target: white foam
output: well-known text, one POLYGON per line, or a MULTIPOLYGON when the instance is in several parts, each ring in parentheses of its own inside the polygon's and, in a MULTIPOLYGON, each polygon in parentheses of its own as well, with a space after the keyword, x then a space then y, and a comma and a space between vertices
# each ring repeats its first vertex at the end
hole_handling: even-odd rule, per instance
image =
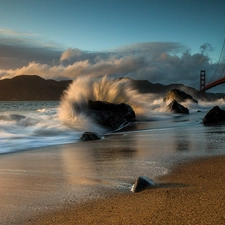
POLYGON ((70 143, 80 139, 81 133, 73 129, 71 129, 62 124, 58 119, 57 110, 53 109, 46 109, 39 111, 29 111, 22 114, 9 114, 6 112, 0 115, 0 153, 4 153, 18 151, 22 150, 61 144, 70 143))
POLYGON ((87 116, 86 112, 88 105, 89 100, 95 101, 97 100, 101 101, 105 101, 117 104, 124 103, 128 104, 134 109, 137 119, 149 119, 160 116, 157 113, 162 113, 166 114, 166 106, 162 99, 156 99, 156 96, 152 94, 141 94, 136 90, 133 87, 130 79, 126 78, 116 79, 111 79, 104 75, 102 78, 95 78, 87 76, 85 77, 80 77, 73 81, 69 87, 65 92, 60 104, 59 113, 59 118, 65 123, 69 126, 74 128, 78 130, 89 131, 94 131, 100 133, 104 133, 105 131, 87 116))

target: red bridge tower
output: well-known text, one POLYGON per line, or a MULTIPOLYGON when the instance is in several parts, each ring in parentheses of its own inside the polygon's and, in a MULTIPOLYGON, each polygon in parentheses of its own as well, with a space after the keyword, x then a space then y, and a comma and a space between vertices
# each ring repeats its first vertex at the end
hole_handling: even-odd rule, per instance
POLYGON ((201 70, 200 73, 200 91, 205 88, 206 84, 206 74, 205 70, 201 70))

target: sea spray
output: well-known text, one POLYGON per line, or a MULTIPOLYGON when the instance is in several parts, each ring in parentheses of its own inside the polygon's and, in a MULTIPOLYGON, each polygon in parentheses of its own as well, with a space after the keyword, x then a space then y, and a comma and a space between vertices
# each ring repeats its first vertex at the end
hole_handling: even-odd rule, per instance
POLYGON ((100 134, 105 132, 105 130, 94 122, 87 114, 88 104, 88 100, 97 101, 105 101, 116 104, 125 103, 131 106, 134 110, 138 119, 148 119, 154 116, 154 113, 165 112, 165 103, 163 103, 162 99, 155 100, 155 95, 146 94, 141 94, 133 87, 130 78, 111 79, 106 76, 99 78, 95 78, 88 76, 84 77, 80 77, 75 80, 70 84, 69 88, 65 91, 60 103, 59 112, 59 118, 65 123, 69 126, 77 130, 98 132, 100 134))
POLYGON ((64 144, 75 142, 81 137, 81 132, 69 128, 63 124, 58 118, 58 106, 59 102, 54 101, 48 101, 43 102, 39 101, 31 102, 25 101, 23 102, 19 101, 17 102, 0 102, 0 135, 1 133, 0 142, 0 155, 6 153, 20 151, 28 149, 33 149, 41 147, 64 144))

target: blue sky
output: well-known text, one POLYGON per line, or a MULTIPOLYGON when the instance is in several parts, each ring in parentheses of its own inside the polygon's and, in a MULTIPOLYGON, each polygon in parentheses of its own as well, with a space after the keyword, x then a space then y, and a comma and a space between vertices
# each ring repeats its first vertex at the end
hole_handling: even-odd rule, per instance
POLYGON ((20 73, 36 73, 46 78, 69 79, 84 75, 98 76, 102 75, 129 76, 135 79, 146 79, 152 82, 169 83, 178 82, 193 86, 199 81, 199 69, 207 69, 208 73, 212 73, 219 58, 225 36, 225 0, 189 0, 185 1, 177 0, 135 0, 131 1, 125 0, 67 0, 63 1, 55 0, 19 0, 0 0, 0 77, 4 78, 14 76, 20 73), (192 69, 180 68, 180 64, 184 64, 192 69), (194 65, 195 61, 198 66, 194 65), (80 73, 76 72, 80 69, 80 73))

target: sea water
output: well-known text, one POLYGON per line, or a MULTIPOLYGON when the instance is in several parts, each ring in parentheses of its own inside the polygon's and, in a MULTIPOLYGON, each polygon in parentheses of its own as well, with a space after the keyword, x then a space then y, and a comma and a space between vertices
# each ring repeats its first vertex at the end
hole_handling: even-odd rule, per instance
POLYGON ((146 176, 154 180, 158 176, 168 173, 172 165, 184 160, 201 156, 223 155, 225 151, 225 124, 206 126, 202 124, 202 119, 211 108, 216 105, 223 109, 225 104, 223 99, 213 102, 199 101, 197 105, 190 102, 182 103, 189 108, 190 113, 186 115, 173 114, 167 111, 167 103, 160 96, 149 94, 141 94, 131 87, 128 79, 113 80, 106 77, 95 79, 86 77, 75 80, 70 86, 60 101, 4 102, 0 102, 0 201, 0 206, 2 214, 0 222, 8 221, 12 215, 22 215, 52 209, 70 202, 78 202, 97 197, 102 197, 109 193, 122 191, 129 192, 134 180, 139 176, 146 176), (95 123, 86 112, 88 99, 119 103, 124 102, 132 106, 136 113, 137 121, 117 131, 108 130, 95 123), (84 142, 79 140, 84 131, 92 131, 101 134, 103 138, 101 140, 84 142))
POLYGON ((58 118, 57 114, 59 105, 59 101, 15 101, 9 102, 0 102, 0 154, 21 151, 29 149, 33 149, 48 146, 70 143, 78 140, 80 136, 80 132, 63 125, 61 121, 58 118))
MULTIPOLYGON (((201 132, 208 130, 214 130, 213 126, 207 128, 200 123, 205 115, 213 106, 218 105, 223 108, 225 104, 223 99, 213 102, 207 102, 201 101, 197 104, 187 102, 182 105, 189 107, 190 115, 179 115, 173 114, 167 110, 167 103, 163 101, 163 98, 152 94, 141 94, 133 88, 128 78, 114 80, 105 77, 98 79, 87 77, 79 78, 72 83, 60 101, 20 101, 0 102, 0 154, 20 151, 37 148, 78 142, 83 132, 88 131, 96 132, 102 135, 109 135, 115 133, 102 127, 91 119, 86 112, 87 108, 88 100, 94 100, 106 101, 119 104, 123 102, 132 106, 136 114, 137 121, 134 126, 128 127, 127 133, 136 132, 154 131, 156 129, 168 129, 168 133, 171 129, 180 129, 185 133, 187 129, 195 129, 200 126, 201 132)), ((223 129, 223 125, 218 129, 223 129)))

